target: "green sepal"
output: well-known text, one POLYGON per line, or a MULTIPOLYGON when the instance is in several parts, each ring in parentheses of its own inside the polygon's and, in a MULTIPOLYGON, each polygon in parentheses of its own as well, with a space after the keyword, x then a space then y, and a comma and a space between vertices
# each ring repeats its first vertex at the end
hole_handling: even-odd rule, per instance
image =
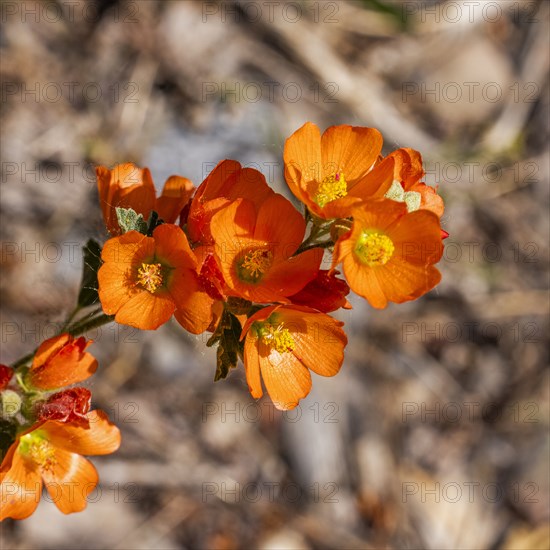
POLYGON ((0 419, 0 460, 3 460, 7 451, 11 445, 15 442, 17 435, 17 424, 10 419, 0 419))
POLYGON ((101 247, 99 243, 93 239, 89 239, 83 249, 83 269, 81 285, 78 298, 78 306, 82 307, 86 307, 98 302, 98 284, 97 273, 102 263, 101 256, 101 247))

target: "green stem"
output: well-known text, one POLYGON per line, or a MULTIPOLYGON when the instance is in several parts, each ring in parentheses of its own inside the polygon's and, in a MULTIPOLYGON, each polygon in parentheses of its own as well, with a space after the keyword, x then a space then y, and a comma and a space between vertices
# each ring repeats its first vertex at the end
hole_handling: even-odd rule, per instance
POLYGON ((19 360, 12 364, 11 369, 16 369, 27 364, 34 356, 36 352, 36 350, 32 352, 19 359, 19 360))
POLYGON ((303 243, 297 251, 295 255, 299 253, 305 252, 305 251, 316 248, 320 248, 324 249, 329 248, 335 244, 331 241, 326 241, 324 242, 319 242, 310 244, 306 246, 306 242, 303 243))
MULTIPOLYGON (((71 320, 80 308, 76 308, 74 312, 69 317, 57 335, 67 332, 73 336, 78 336, 88 331, 106 324, 114 320, 114 316, 103 314, 101 309, 98 309, 91 313, 91 315, 69 326, 71 320)), ((17 369, 29 363, 33 358, 37 349, 21 358, 11 365, 13 369, 17 369)))
POLYGON ((88 331, 99 327, 109 323, 114 320, 114 316, 101 313, 100 316, 83 319, 74 324, 66 329, 66 331, 73 336, 79 336, 88 331))
POLYGON ((78 304, 68 317, 60 329, 59 333, 62 333, 68 327, 71 322, 79 312, 81 310, 81 306, 79 305, 78 304))

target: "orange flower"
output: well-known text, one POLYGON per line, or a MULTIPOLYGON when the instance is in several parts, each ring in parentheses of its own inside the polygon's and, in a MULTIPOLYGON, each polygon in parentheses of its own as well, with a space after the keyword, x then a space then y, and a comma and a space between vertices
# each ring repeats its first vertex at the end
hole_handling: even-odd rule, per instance
POLYGON ((322 257, 322 250, 310 250, 293 256, 302 242, 305 231, 305 223, 303 218, 287 199, 280 195, 274 193, 257 208, 251 200, 237 199, 215 214, 211 223, 211 232, 214 239, 217 259, 222 273, 230 292, 234 295, 259 303, 278 302, 289 303, 288 297, 300 290, 316 276, 322 257))
POLYGON ((345 276, 352 290, 369 301, 371 305, 377 308, 385 308, 388 301, 399 303, 417 298, 433 288, 442 279, 439 271, 432 265, 440 260, 443 250, 440 231, 439 218, 433 213, 422 209, 408 214, 405 204, 385 199, 368 202, 353 210, 353 225, 350 231, 341 237, 336 243, 333 261, 333 268, 342 261, 345 276))
POLYGON ((83 337, 76 338, 67 333, 65 333, 46 340, 40 345, 35 355, 31 366, 26 378, 27 383, 32 387, 43 390, 50 390, 75 384, 87 379, 97 370, 98 365, 96 360, 90 353, 85 351, 92 341, 88 341, 83 337))
POLYGON ((194 188, 192 182, 186 178, 178 176, 171 176, 166 182, 161 196, 157 200, 155 188, 149 168, 141 169, 131 163, 116 165, 112 170, 102 166, 96 167, 97 182, 101 206, 105 223, 109 232, 113 235, 119 235, 120 231, 115 210, 116 207, 131 208, 147 220, 152 210, 156 210, 162 220, 168 223, 174 223, 181 211, 191 196, 194 188))
POLYGON ((275 194, 268 185, 263 174, 252 168, 242 168, 238 161, 228 160, 220 162, 198 188, 191 203, 187 224, 187 229, 191 242, 195 245, 199 244, 208 245, 213 243, 210 228, 210 223, 214 214, 232 201, 238 198, 245 198, 253 202, 257 209, 269 197, 275 194))
POLYGON ((189 331, 196 334, 204 331, 210 323, 210 312, 203 307, 203 302, 210 303, 210 299, 206 293, 199 288, 196 270, 198 261, 190 248, 184 232, 177 226, 170 224, 162 224, 154 230, 152 237, 148 237, 136 231, 132 231, 106 241, 102 253, 103 264, 98 272, 99 296, 104 312, 115 316, 115 321, 141 329, 155 329, 170 319, 176 309, 178 321, 189 331))
POLYGON ((253 398, 260 398, 263 394, 260 375, 275 406, 281 410, 288 410, 297 406, 299 400, 307 396, 312 384, 309 370, 326 377, 334 376, 339 372, 344 356, 344 348, 347 343, 346 335, 342 329, 343 323, 313 309, 300 306, 267 306, 248 319, 243 328, 241 339, 246 338, 244 348, 244 360, 247 382, 253 398))
POLYGON ((61 512, 66 514, 81 511, 87 506, 86 497, 97 487, 98 475, 93 465, 80 455, 99 455, 112 453, 117 450, 120 444, 120 432, 108 419, 104 411, 89 411, 87 418, 89 423, 87 427, 54 421, 47 421, 37 425, 19 436, 8 450, 0 468, 0 520, 10 517, 16 519, 23 519, 29 516, 36 510, 41 494, 44 483, 51 498, 61 512))
POLYGON ((425 209, 433 212, 439 217, 443 216, 444 208, 444 204, 442 198, 437 194, 437 190, 420 181, 425 174, 422 163, 422 158, 419 152, 409 148, 401 148, 391 153, 388 157, 393 157, 395 161, 394 172, 394 181, 386 196, 391 199, 406 203, 409 212, 420 209, 425 209))
POLYGON ((330 127, 321 136, 319 128, 315 124, 308 122, 287 139, 284 150, 285 178, 294 195, 307 206, 310 211, 320 218, 327 219, 338 217, 348 217, 349 208, 359 199, 381 198, 390 187, 393 179, 393 157, 377 163, 382 146, 382 136, 376 129, 343 125, 330 127))

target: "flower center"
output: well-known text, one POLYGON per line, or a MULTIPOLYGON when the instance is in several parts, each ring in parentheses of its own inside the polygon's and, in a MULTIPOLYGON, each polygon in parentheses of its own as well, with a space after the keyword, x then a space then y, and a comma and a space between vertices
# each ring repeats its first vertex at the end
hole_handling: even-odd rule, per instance
POLYGON ((153 293, 163 284, 162 265, 159 263, 142 263, 141 267, 138 270, 138 283, 144 288, 151 293, 153 293))
POLYGON ((247 253, 241 261, 240 261, 238 270, 240 278, 246 281, 255 283, 259 281, 271 266, 273 261, 273 255, 271 251, 267 249, 256 249, 247 253))
POLYGON ((33 433, 22 436, 19 448, 21 453, 25 455, 40 467, 44 471, 51 471, 57 462, 55 456, 55 448, 40 434, 36 433, 33 433))
POLYGON ((261 332, 261 341, 271 349, 275 349, 277 352, 282 353, 293 351, 295 347, 295 342, 289 330, 284 327, 283 322, 275 328, 271 325, 263 325, 261 332))
POLYGON ((347 184, 343 173, 338 172, 329 176, 325 177, 318 187, 315 195, 314 200, 319 206, 323 207, 328 203, 340 198, 347 196, 347 184))
POLYGON ((391 239, 387 236, 381 233, 364 230, 357 240, 354 251, 360 262, 369 266, 383 265, 387 263, 394 253, 395 247, 391 239))

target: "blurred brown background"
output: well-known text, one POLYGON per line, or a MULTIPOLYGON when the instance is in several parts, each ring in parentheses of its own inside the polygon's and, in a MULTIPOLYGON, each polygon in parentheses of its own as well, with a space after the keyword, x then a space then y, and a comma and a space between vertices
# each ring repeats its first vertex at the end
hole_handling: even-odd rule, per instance
POLYGON ((2 362, 13 361, 53 334, 75 302, 82 264, 80 248, 88 237, 106 238, 97 201, 93 165, 131 161, 150 167, 159 188, 171 173, 183 174, 198 184, 219 160, 230 157, 261 170, 276 189, 287 194, 281 172, 284 139, 309 119, 323 127, 343 123, 379 127, 385 138, 385 153, 402 146, 422 151, 429 184, 438 184, 447 204, 443 224, 450 234, 442 262, 443 282, 419 301, 376 311, 357 298, 352 311, 341 314, 350 337, 345 364, 336 379, 315 378, 312 392, 297 411, 280 414, 265 399, 255 404, 248 394, 242 366, 225 381, 213 384, 214 358, 203 337, 187 336, 175 321, 150 334, 112 325, 91 333, 101 369, 91 382, 96 406, 106 409, 123 430, 123 445, 116 455, 95 459, 102 483, 85 512, 66 517, 45 500, 26 522, 3 522, 1 548, 264 548, 318 548, 543 549, 549 547, 548 247, 549 160, 548 1, 403 2, 386 0, 269 2, 119 1, 59 1, 1 3, 2 151, 1 219, 2 229, 2 362))

